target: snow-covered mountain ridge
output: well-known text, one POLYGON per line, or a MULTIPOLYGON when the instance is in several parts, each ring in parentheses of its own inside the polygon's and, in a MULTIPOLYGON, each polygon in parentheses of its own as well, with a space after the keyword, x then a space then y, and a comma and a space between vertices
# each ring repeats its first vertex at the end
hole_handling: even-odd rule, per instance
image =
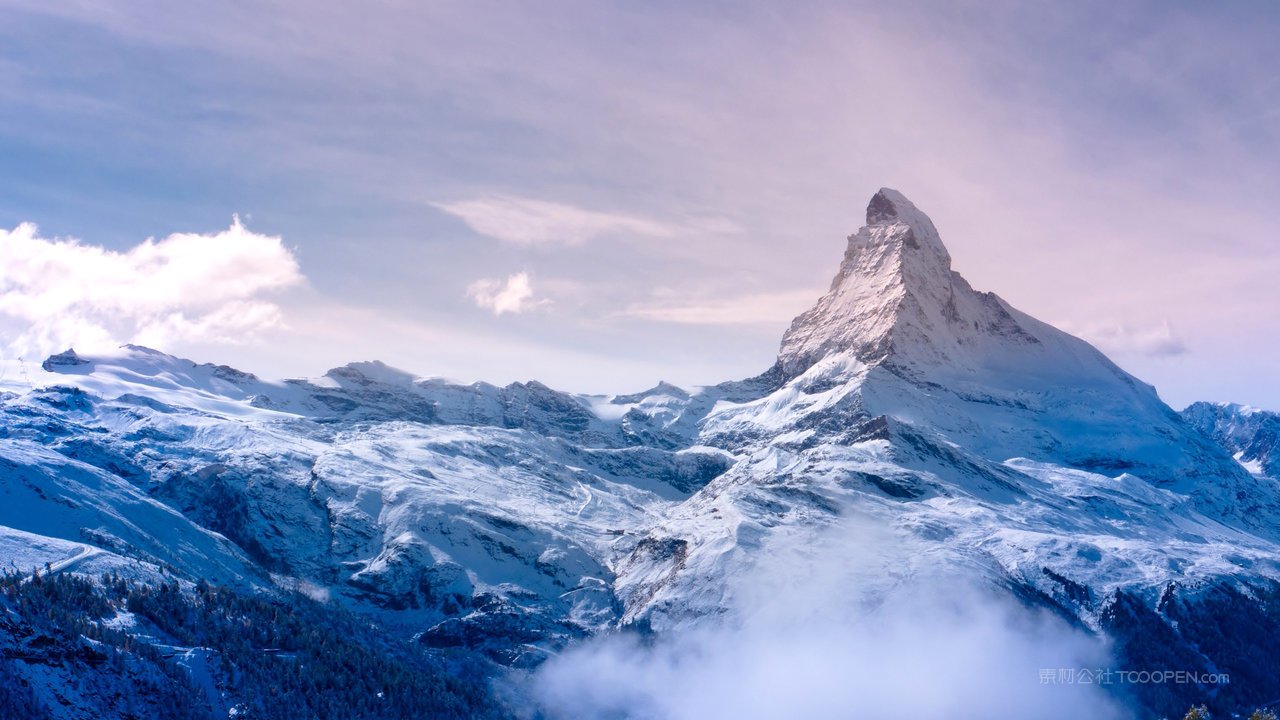
MULTIPOLYGON (((890 528, 977 578, 1114 639, 1135 653, 1155 627, 1182 667, 1231 668, 1243 658, 1199 635, 1193 620, 1229 602, 1271 608, 1280 575, 1280 486, 1271 467, 1275 416, 1196 405, 1180 415, 1090 345, 1017 310, 994 294, 976 291, 957 273, 933 223, 898 192, 884 188, 875 195, 828 292, 786 330, 776 365, 757 378, 688 390, 665 384, 631 395, 584 397, 529 382, 500 387, 422 379, 375 362, 352 363, 314 379, 271 382, 229 367, 196 363, 131 345, 112 356, 53 355, 41 368, 8 361, 0 380, 0 547, 27 547, 13 565, 73 561, 145 574, 161 570, 238 587, 299 586, 377 617, 430 647, 473 647, 510 666, 533 665, 572 639, 624 626, 663 633, 723 616, 735 607, 733 582, 779 539, 803 537, 852 518, 890 528)), ((1246 649, 1274 638, 1245 638, 1245 629, 1224 624, 1216 631, 1246 649)), ((1240 692, 1280 691, 1266 683, 1240 692)))
POLYGON ((1250 474, 1266 476, 1273 479, 1280 478, 1280 414, 1238 404, 1197 402, 1185 409, 1181 414, 1188 422, 1219 442, 1250 474))
POLYGON ((475 603, 496 603, 510 613, 572 623, 554 633, 570 635, 603 626, 613 618, 612 576, 605 562, 626 531, 643 525, 656 508, 679 502, 729 465, 723 452, 693 447, 681 431, 679 408, 690 403, 689 395, 667 396, 663 388, 618 402, 560 394, 537 384, 455 386, 413 378, 375 362, 338 367, 319 380, 268 383, 246 374, 130 346, 118 357, 51 365, 65 373, 51 378, 27 371, 43 388, 8 397, 3 408, 4 502, 0 524, 72 540, 91 540, 211 581, 270 584, 270 572, 301 579, 365 606, 388 610, 425 628, 466 615, 475 603), (189 559, 172 551, 190 547, 201 548, 189 559))

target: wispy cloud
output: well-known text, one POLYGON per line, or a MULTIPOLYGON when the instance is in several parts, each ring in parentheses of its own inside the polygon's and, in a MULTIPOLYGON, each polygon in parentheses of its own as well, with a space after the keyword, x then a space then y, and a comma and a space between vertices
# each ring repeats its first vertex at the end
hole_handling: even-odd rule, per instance
POLYGON ((1166 320, 1158 325, 1145 327, 1122 323, 1093 325, 1077 327, 1068 324, 1063 325, 1070 331, 1088 341, 1105 353, 1120 356, 1138 355, 1156 358, 1181 356, 1188 353, 1188 348, 1185 342, 1174 330, 1170 322, 1166 320))
POLYGON ((0 230, 0 314, 17 323, 6 336, 7 350, 16 353, 46 353, 74 345, 82 349, 98 349, 134 341, 163 347, 174 341, 237 342, 282 323, 280 307, 264 298, 272 293, 304 281, 296 259, 279 237, 257 234, 245 228, 237 218, 227 230, 212 234, 176 233, 158 241, 149 239, 121 253, 73 239, 40 238, 36 225, 25 223, 10 231, 0 230))
POLYGON ((576 245, 601 237, 613 235, 635 235, 663 237, 673 234, 673 228, 658 222, 628 215, 595 211, 560 203, 513 196, 494 195, 476 199, 446 203, 435 203, 434 206, 461 219, 475 232, 512 244, 530 246, 553 245, 576 245))
POLYGON ((809 289, 780 292, 768 292, 712 298, 679 297, 668 291, 657 292, 653 299, 631 305, 617 315, 624 317, 632 317, 659 322, 698 325, 778 324, 789 321, 817 300, 822 291, 809 289))
POLYGON ((528 273, 521 272, 510 275, 505 279, 481 279, 468 286, 467 294, 478 307, 492 311, 494 315, 518 314, 546 304, 547 300, 535 300, 533 290, 528 273))

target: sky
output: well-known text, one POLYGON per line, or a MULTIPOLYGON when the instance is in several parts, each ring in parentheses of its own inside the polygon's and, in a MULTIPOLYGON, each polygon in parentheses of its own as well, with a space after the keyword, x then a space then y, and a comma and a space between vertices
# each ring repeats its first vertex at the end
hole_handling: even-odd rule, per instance
POLYGON ((633 392, 663 380, 693 386, 756 375, 772 364, 783 329, 825 290, 872 194, 883 185, 901 190, 933 218, 959 270, 975 287, 1093 342, 1177 407, 1204 398, 1280 408, 1280 77, 1280 12, 1272 3, 780 2, 302 2, 0 1, 0 344, 4 353, 34 359, 71 345, 86 351, 132 341, 201 361, 228 363, 266 377, 314 376, 351 361, 378 359, 421 375, 496 382, 535 379, 572 392, 633 392))

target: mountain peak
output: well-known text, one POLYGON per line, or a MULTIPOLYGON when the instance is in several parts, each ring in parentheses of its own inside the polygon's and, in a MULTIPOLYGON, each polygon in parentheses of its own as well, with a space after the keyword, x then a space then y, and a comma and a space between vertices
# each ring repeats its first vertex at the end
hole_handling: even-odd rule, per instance
POLYGON ((901 194, 888 188, 881 188, 871 199, 866 211, 866 225, 874 225, 897 220, 899 216, 897 206, 894 202, 895 197, 905 199, 901 194))
POLYGON ((922 222, 932 228, 932 224, 928 217, 915 206, 905 195, 898 191, 887 187, 881 187, 872 197, 868 204, 866 214, 866 225, 891 224, 895 222, 903 222, 909 224, 914 224, 922 222))
POLYGON ((797 317, 783 339, 779 360, 785 375, 795 376, 826 355, 851 350, 861 362, 872 363, 884 360, 909 331, 909 324, 927 332, 914 333, 918 341, 927 343, 934 325, 955 313, 955 285, 962 282, 951 270, 951 258, 931 220, 900 192, 882 187, 870 200, 866 213, 867 224, 848 238, 848 246, 840 268, 827 294, 810 310, 797 317))
POLYGON ((871 198, 866 211, 866 228, 887 227, 886 235, 901 235, 906 248, 912 250, 928 250, 949 270, 951 261, 950 256, 930 218, 901 193, 889 188, 882 188, 871 198))
POLYGON ((772 382, 782 381, 787 392, 801 391, 805 405, 824 413, 830 407, 807 396, 836 388, 857 393, 850 406, 869 417, 885 416, 936 433, 997 463, 1016 458, 1050 461, 1091 471, 1125 471, 1168 486, 1200 477, 1247 478, 1231 458, 1209 448, 1199 433, 1190 433, 1150 386, 1127 374, 1089 344, 1017 310, 992 293, 975 291, 950 265, 950 259, 930 220, 898 193, 885 189, 875 194, 868 208, 868 224, 851 237, 844 258, 828 293, 793 322, 783 338, 772 382), (1155 428, 1153 432, 1134 433, 1131 427, 1155 428))
POLYGON ((90 361, 80 357, 73 348, 69 348, 62 352, 51 355, 42 362, 41 367, 47 372, 61 372, 67 369, 90 364, 90 361))
POLYGON ((341 385, 348 384, 365 387, 375 384, 382 384, 396 386, 409 386, 418 378, 412 374, 390 366, 378 360, 349 363, 341 367, 331 369, 325 373, 325 377, 341 385))

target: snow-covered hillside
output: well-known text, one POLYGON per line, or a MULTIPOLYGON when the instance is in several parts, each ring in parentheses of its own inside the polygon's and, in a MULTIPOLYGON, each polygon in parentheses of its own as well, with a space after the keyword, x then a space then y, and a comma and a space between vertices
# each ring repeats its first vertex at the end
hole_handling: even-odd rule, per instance
MULTIPOLYGON (((501 387, 418 378, 376 362, 351 363, 319 378, 274 382, 225 366, 199 364, 133 345, 101 358, 62 352, 39 366, 9 360, 0 373, 0 548, 12 548, 2 561, 21 569, 43 562, 138 568, 245 588, 294 587, 367 613, 429 647, 472 647, 509 666, 532 666, 573 639, 624 626, 664 632, 724 618, 736 608, 734 583, 779 538, 804 539, 851 517, 883 525, 974 578, 1114 639, 1132 654, 1157 627, 1188 668, 1231 668, 1240 662, 1230 643, 1243 629, 1226 621, 1210 644, 1186 621, 1238 601, 1265 613, 1280 578, 1280 487, 1272 470, 1275 416, 1219 406, 1195 406, 1182 415, 1088 344, 1020 312, 995 295, 976 291, 950 267, 950 257, 931 221, 899 193, 876 192, 828 293, 786 330, 776 365, 756 378, 687 390, 664 384, 632 395, 580 397, 530 382, 501 387)), ((1241 703, 1280 687, 1242 688, 1241 703)), ((884 583, 906 582, 908 567, 884 583)))
POLYGON ((7 397, 0 411, 2 454, 0 525, 55 538, 89 543, 173 568, 185 576, 230 584, 303 583, 321 595, 336 595, 421 632, 426 643, 477 643, 491 634, 505 652, 538 654, 534 641, 558 642, 607 626, 618 619, 611 564, 642 528, 727 468, 732 459, 722 451, 692 446, 686 409, 710 402, 666 385, 625 398, 573 397, 531 382, 502 388, 481 384, 464 387, 417 379, 378 363, 353 363, 318 379, 270 383, 224 366, 200 365, 143 348, 127 347, 114 357, 83 358, 65 352, 40 369, 10 365, 7 397))

